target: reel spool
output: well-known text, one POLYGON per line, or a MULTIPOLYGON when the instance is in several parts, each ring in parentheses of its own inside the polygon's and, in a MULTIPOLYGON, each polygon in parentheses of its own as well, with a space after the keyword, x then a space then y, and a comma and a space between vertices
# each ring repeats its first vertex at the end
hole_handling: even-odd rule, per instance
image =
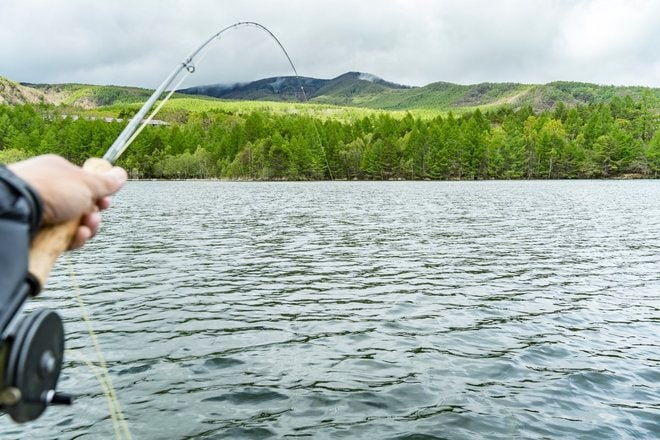
POLYGON ((14 421, 22 423, 34 420, 44 412, 47 406, 59 404, 70 405, 73 401, 72 396, 55 392, 61 369, 64 349, 64 329, 60 316, 52 310, 42 308, 34 311, 19 322, 13 335, 8 338, 5 355, 2 360, 4 369, 3 388, 0 392, 0 401, 1 409, 9 414, 14 421))

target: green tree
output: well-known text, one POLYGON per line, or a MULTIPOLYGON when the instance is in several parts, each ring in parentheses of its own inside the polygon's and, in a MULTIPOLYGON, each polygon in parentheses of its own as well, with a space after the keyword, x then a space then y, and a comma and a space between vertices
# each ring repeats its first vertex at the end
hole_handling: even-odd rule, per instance
POLYGON ((660 131, 656 131, 653 136, 646 150, 645 155, 648 162, 648 165, 654 178, 658 178, 660 174, 660 131))
POLYGON ((12 148, 0 150, 0 164, 8 164, 24 160, 29 157, 28 153, 19 149, 12 148))

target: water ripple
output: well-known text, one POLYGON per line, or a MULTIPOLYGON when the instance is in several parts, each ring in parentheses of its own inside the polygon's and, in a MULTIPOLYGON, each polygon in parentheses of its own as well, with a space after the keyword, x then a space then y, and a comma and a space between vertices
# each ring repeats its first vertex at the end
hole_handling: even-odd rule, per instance
MULTIPOLYGON (((660 183, 652 181, 628 182, 581 182, 253 183, 131 182, 107 214, 100 238, 71 257, 126 415, 135 438, 371 438, 378 439, 561 438, 660 438, 660 298, 660 183)), ((61 387, 80 396, 74 408, 52 408, 36 424, 0 427, 2 438, 109 438, 113 432, 102 393, 84 362, 67 354, 61 387)), ((92 354, 71 290, 71 281, 64 267, 56 267, 48 290, 32 304, 57 308, 66 320, 67 346, 76 356, 92 354)))

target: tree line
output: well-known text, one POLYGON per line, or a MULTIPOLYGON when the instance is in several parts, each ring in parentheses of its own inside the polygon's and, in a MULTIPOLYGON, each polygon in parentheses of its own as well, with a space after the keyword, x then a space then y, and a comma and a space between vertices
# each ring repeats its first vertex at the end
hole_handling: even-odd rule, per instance
MULTIPOLYGON (((517 110, 504 107, 484 112, 476 110, 458 115, 450 114, 423 120, 410 114, 397 118, 385 113, 339 120, 296 114, 273 114, 263 110, 241 113, 218 110, 203 112, 177 112, 169 127, 147 127, 119 161, 134 178, 212 178, 274 180, 365 179, 505 179, 604 178, 629 175, 657 178, 660 172, 660 119, 647 95, 640 101, 615 97, 610 102, 569 108, 561 103, 550 110, 536 114, 529 106, 517 110)), ((82 163, 87 157, 102 156, 126 123, 65 117, 56 106, 0 106, 0 162, 8 162, 43 153, 59 154, 76 163, 82 163)))

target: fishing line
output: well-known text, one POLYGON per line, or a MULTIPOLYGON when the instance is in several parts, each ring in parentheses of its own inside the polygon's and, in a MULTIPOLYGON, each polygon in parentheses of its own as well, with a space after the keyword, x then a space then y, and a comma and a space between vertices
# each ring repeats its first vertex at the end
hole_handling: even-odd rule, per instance
POLYGON ((108 406, 109 414, 111 418, 115 435, 115 439, 121 439, 121 434, 120 432, 121 428, 112 397, 106 382, 99 368, 88 358, 81 353, 73 350, 64 350, 67 355, 77 359, 86 365, 94 375, 106 399, 108 406))
MULTIPOLYGON (((103 380, 98 381, 101 384, 105 383, 107 389, 107 393, 103 390, 110 408, 114 408, 114 412, 117 416, 118 422, 125 434, 128 440, 132 440, 132 436, 129 429, 114 388, 107 366, 104 356, 92 325, 91 320, 81 294, 81 290, 78 284, 71 261, 66 258, 69 274, 78 304, 81 315, 86 325, 89 336, 95 351, 100 371, 100 376, 103 380)), ((113 417, 113 411, 110 412, 113 419, 113 426, 115 423, 115 417, 113 417)), ((115 437, 120 439, 120 436, 115 437)))

